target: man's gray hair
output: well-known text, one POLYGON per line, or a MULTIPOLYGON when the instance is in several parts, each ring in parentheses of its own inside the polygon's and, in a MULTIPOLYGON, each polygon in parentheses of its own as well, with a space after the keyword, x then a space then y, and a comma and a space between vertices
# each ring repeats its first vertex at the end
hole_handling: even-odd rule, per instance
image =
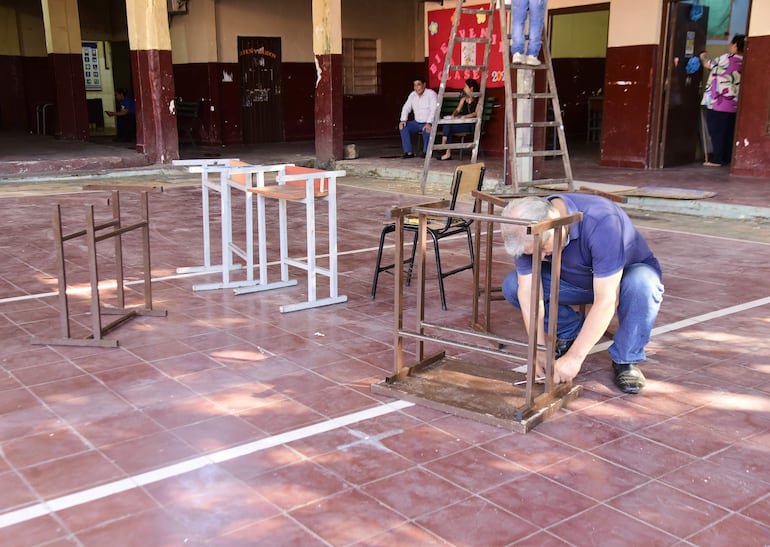
MULTIPOLYGON (((550 201, 539 197, 531 196, 510 201, 502 211, 502 217, 537 222, 553 217, 556 210, 550 201)), ((506 251, 513 257, 522 255, 526 246, 531 240, 532 236, 527 234, 525 225, 502 223, 501 231, 506 251)), ((542 241, 546 243, 553 235, 553 229, 542 234, 542 241)))

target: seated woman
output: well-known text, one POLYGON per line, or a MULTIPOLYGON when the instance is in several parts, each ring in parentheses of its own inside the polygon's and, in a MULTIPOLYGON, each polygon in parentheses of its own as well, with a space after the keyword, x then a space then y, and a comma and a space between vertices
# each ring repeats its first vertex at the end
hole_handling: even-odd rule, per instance
MULTIPOLYGON (((451 115, 451 118, 475 118, 480 115, 479 107, 481 103, 478 96, 472 96, 471 93, 478 93, 480 89, 478 81, 472 78, 465 80, 465 85, 463 89, 463 95, 454 111, 451 115)), ((474 123, 465 123, 461 124, 442 124, 442 140, 441 144, 450 144, 452 141, 452 137, 454 133, 474 132, 474 123)), ((444 154, 438 159, 442 160, 447 160, 451 159, 451 150, 446 150, 444 154)))

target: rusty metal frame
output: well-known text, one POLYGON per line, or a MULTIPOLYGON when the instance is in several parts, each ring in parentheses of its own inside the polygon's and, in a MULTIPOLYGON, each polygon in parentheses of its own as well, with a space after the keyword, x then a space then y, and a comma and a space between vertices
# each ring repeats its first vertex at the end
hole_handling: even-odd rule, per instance
MULTIPOLYGON (((522 432, 527 431, 580 394, 582 387, 570 384, 553 385, 553 363, 556 322, 551 322, 545 346, 537 344, 539 321, 539 305, 532 305, 530 311, 530 332, 526 342, 492 334, 488 328, 478 328, 478 294, 474 301, 474 320, 470 331, 425 320, 425 268, 428 217, 452 215, 445 200, 421 205, 393 208, 388 213, 396 222, 395 264, 403 264, 404 250, 403 226, 406 215, 417 215, 419 224, 418 251, 414 257, 418 274, 415 330, 404 329, 404 276, 402 268, 395 268, 394 319, 394 374, 371 386, 373 392, 400 398, 451 413, 522 432), (513 362, 526 364, 526 373, 520 382, 521 373, 509 372, 504 386, 514 398, 524 401, 510 412, 499 413, 498 409, 464 408, 450 400, 433 398, 421 387, 428 383, 427 375, 441 375, 442 367, 457 367, 457 362, 441 351, 431 355, 425 355, 425 342, 434 342, 447 346, 500 357, 513 362), (546 351, 546 379, 543 386, 537 386, 535 376, 537 351, 546 351), (405 365, 404 339, 416 340, 416 363, 410 366, 405 365), (503 348, 526 349, 526 357, 503 348)), ((473 192, 478 204, 487 203, 487 212, 465 213, 465 217, 476 221, 476 266, 474 270, 474 287, 478 288, 482 222, 487 227, 485 285, 487 295, 491 290, 492 227, 494 223, 523 224, 533 238, 533 253, 538 255, 544 233, 554 228, 553 279, 550 295, 550 312, 555 315, 558 297, 563 229, 554 229, 568 226, 583 217, 578 213, 536 223, 525 219, 505 219, 494 215, 494 205, 505 204, 500 198, 479 192, 473 192)), ((533 285, 532 300, 538 304, 540 297, 540 283, 533 285)), ((539 279, 541 266, 539 261, 533 261, 533 277, 539 279)), ((466 370, 474 370, 474 363, 462 363, 466 370)), ((486 299, 485 316, 489 316, 489 299, 486 299)))
POLYGON ((33 337, 31 343, 37 345, 52 345, 118 347, 118 339, 105 339, 104 335, 135 316, 167 316, 166 310, 153 309, 152 300, 148 192, 162 190, 161 188, 101 185, 89 185, 83 189, 111 191, 112 218, 105 222, 96 224, 93 204, 86 205, 85 220, 85 229, 66 234, 62 233, 61 202, 53 207, 53 232, 56 255, 58 279, 58 296, 60 312, 60 338, 33 337), (91 334, 85 338, 72 338, 71 328, 64 243, 85 236, 88 252, 87 264, 91 291, 91 334), (124 266, 122 242, 122 235, 135 230, 141 230, 142 246, 144 307, 125 308, 124 266), (97 253, 97 243, 112 238, 114 242, 117 307, 101 307, 99 289, 99 269, 97 253), (121 220, 120 191, 131 191, 140 193, 140 220, 125 226, 121 220), (105 326, 102 321, 103 314, 119 316, 105 326))

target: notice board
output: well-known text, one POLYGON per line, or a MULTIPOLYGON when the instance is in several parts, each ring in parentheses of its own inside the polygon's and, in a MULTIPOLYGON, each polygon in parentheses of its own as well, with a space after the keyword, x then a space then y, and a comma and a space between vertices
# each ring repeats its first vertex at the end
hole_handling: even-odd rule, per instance
MULTIPOLYGON (((449 45, 449 40, 455 13, 455 8, 428 11, 426 21, 427 26, 429 55, 428 60, 428 83, 430 88, 438 88, 441 82, 442 74, 449 45)), ((500 87, 504 86, 503 71, 502 43, 500 36, 499 12, 496 12, 490 48, 487 87, 500 87)), ((453 50, 452 64, 461 65, 483 65, 484 45, 476 43, 463 43, 457 42, 453 50)), ((462 14, 458 27, 458 37, 486 37, 488 28, 488 15, 462 14)), ((447 83, 447 88, 461 89, 467 78, 480 79, 480 71, 451 71, 447 83)))

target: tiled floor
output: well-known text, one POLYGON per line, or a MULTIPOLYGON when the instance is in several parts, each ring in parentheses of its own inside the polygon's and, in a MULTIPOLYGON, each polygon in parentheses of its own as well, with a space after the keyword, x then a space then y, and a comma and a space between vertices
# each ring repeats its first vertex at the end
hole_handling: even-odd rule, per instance
MULTIPOLYGON (((767 226, 636 213, 634 217, 664 266, 666 295, 645 367, 649 385, 640 396, 621 395, 612 385, 605 345, 589 356, 577 380, 585 391, 568 409, 524 435, 372 394, 368 386, 391 373, 393 358, 392 277, 382 276, 376 301, 368 298, 380 220, 387 204, 414 201, 416 196, 379 191, 375 181, 349 180, 340 188, 340 288, 348 303, 282 315, 277 306, 303 297, 306 285, 237 297, 227 290, 192 292, 191 285, 217 276, 179 276, 175 269, 201 263, 200 193, 195 184, 166 183, 166 192, 150 196, 154 306, 168 310, 168 317, 136 317, 107 336, 121 340, 118 349, 30 345, 30 337, 57 335, 58 318, 49 205, 0 196, 3 230, 0 235, 0 544, 4 546, 55 545, 566 545, 766 545, 770 543, 770 293, 764 257, 770 252, 767 226)), ((449 310, 442 313, 429 271, 428 313, 442 322, 465 326, 470 318, 470 271, 447 279, 449 310)), ((83 336, 90 322, 84 244, 73 241, 66 247, 76 336, 83 336)), ((520 321, 505 302, 493 303, 493 330, 521 333, 520 321)), ((134 280, 140 243, 135 236, 124 237, 127 270, 134 280)), ((83 205, 65 204, 65 231, 82 226, 83 205)), ((102 244, 103 279, 110 279, 111 244, 102 244)), ((463 240, 448 241, 448 264, 463 251, 463 240)), ((511 262, 498 255, 495 276, 506 274, 511 262)), ((303 246, 301 221, 292 233, 295 249, 303 246)), ((137 304, 142 286, 134 283, 129 297, 137 304)), ((137 200, 127 196, 124 211, 129 217, 137 200)), ((414 289, 409 289, 406 304, 414 305, 414 289)))

